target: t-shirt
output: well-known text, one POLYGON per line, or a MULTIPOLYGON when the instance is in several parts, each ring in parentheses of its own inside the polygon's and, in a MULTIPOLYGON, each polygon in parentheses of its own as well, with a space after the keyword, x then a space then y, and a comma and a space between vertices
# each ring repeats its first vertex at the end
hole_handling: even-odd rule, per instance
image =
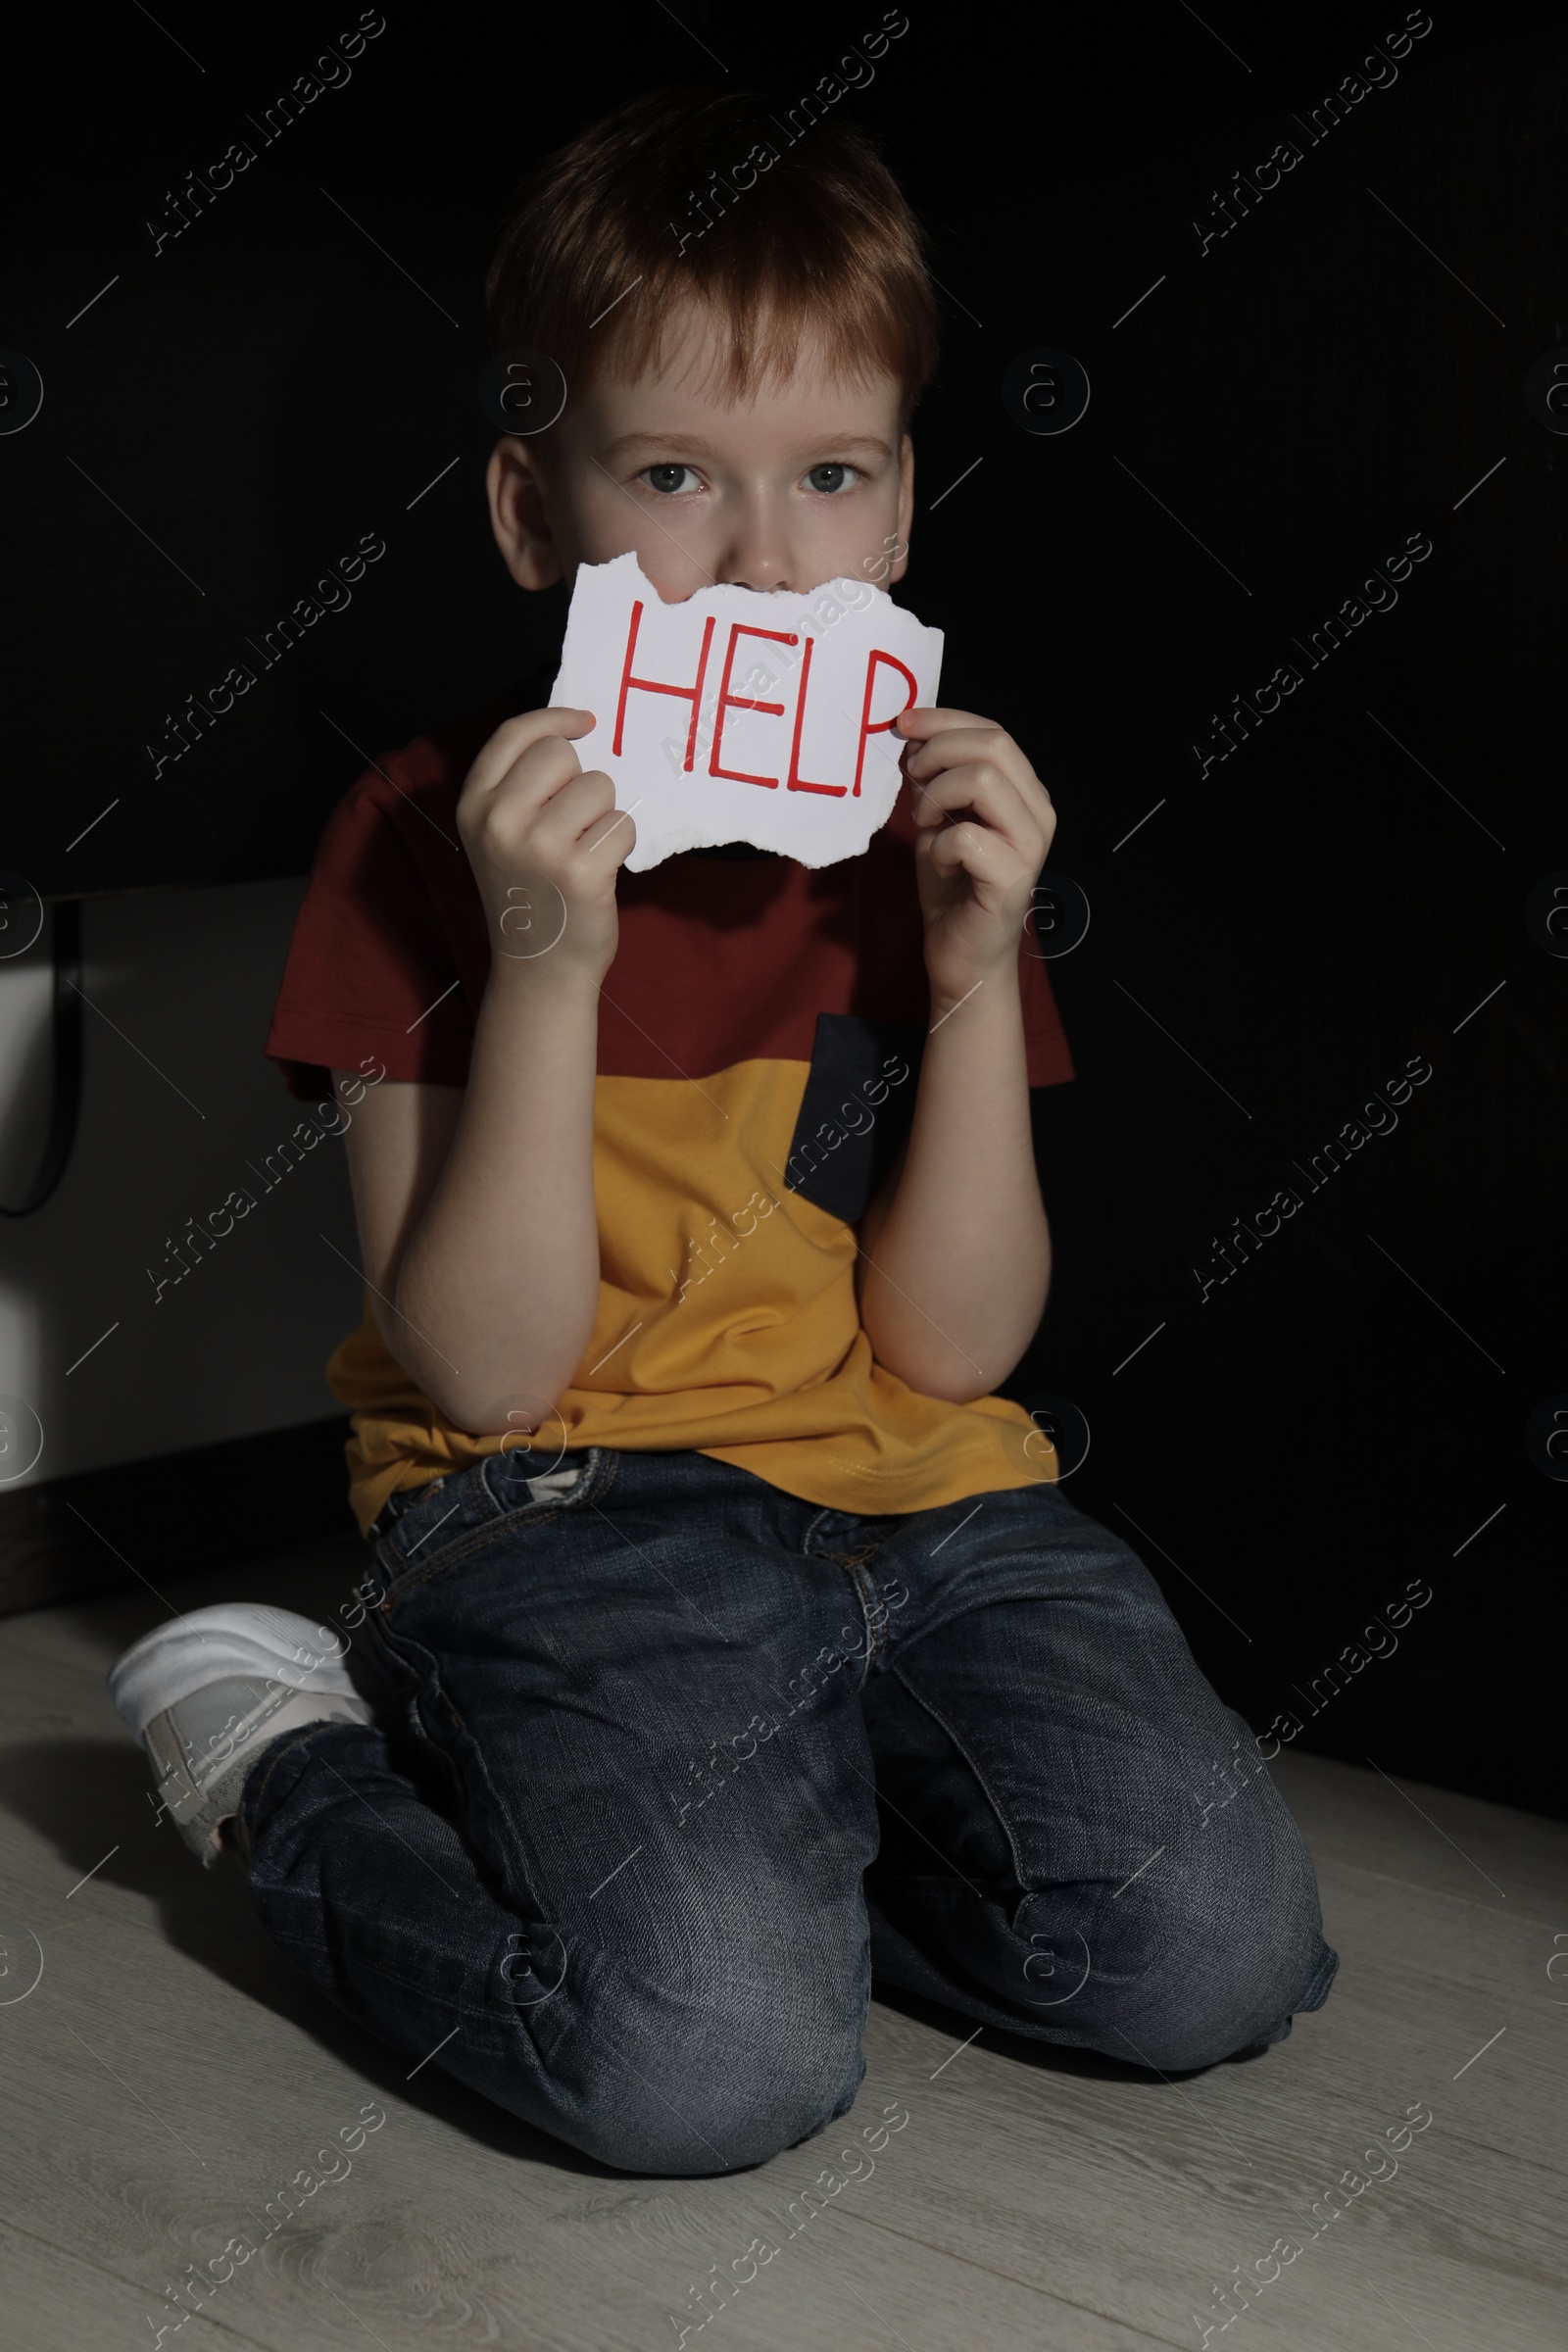
MULTIPOLYGON (((991 1396, 963 1405, 923 1396, 874 1359, 856 1298, 857 1223, 908 1130, 930 1011, 906 786, 864 854, 819 869, 745 845, 682 854, 617 880, 618 948, 600 994, 593 1158, 601 1273, 598 1317, 577 1371, 532 1443, 548 1448, 693 1449, 736 1465, 811 1503, 860 1514, 906 1513, 1056 1476, 1054 1451, 1019 1404, 991 1396)), ((300 1101, 328 1101, 332 1068, 462 1088, 490 965, 489 926, 457 827, 456 805, 475 753, 507 715, 547 702, 553 665, 470 716, 372 764, 328 819, 297 921, 266 1047, 300 1101)), ((455 1427, 398 1364, 371 1314, 368 1291, 364 1323, 331 1355, 326 1377, 351 1415, 350 1502, 367 1532, 387 1498, 523 1441, 455 1427)), ((1031 1088, 1072 1078, 1072 1062, 1031 926, 1018 956, 1031 1088)))

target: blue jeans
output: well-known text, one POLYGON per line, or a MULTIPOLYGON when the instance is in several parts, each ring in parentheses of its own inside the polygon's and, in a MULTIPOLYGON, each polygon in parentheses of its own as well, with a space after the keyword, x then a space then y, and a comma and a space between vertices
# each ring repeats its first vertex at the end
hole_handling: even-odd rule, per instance
POLYGON ((1335 1974, 1306 1847, 1247 1729, 1205 1682, 1151 1575, 1132 1551, 1048 1483, 896 1517, 821 1509, 700 1453, 589 1449, 570 1493, 530 1492, 546 1458, 510 1450, 393 1502, 376 1533, 368 1644, 391 1698, 373 1726, 328 1724, 286 1735, 260 1755, 243 1794, 254 1898, 268 1934, 325 1995, 410 2058, 433 2062, 514 2113, 610 2165, 638 2174, 704 2175, 760 2163, 849 2110, 863 2073, 860 2043, 872 1980, 940 2001, 960 2017, 1173 2074, 1287 2035, 1293 2012, 1322 2006, 1335 1974), (1217 1809, 1215 1764, 1230 1761, 1242 1786, 1217 1809))

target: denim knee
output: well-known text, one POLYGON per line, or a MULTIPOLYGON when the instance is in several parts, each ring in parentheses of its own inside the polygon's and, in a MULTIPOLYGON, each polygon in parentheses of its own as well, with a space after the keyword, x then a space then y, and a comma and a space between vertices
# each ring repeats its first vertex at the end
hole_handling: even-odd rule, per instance
POLYGON ((756 2166, 821 2130, 852 2107, 865 2068, 860 2046, 865 2003, 851 1975, 836 1984, 783 1970, 776 1948, 743 1974, 729 1973, 705 1985, 677 1985, 599 1952, 584 1969, 558 2020, 555 2040, 530 2031, 527 2046, 511 2035, 492 2045, 472 2082, 486 2094, 618 2171, 670 2177, 719 2174, 756 2166))
POLYGON ((1325 1942, 1315 1874, 1299 1829, 1266 1780, 1246 1792, 1264 1799, 1228 1829, 1215 1822, 1169 1852, 1167 1869, 1150 1871, 1103 1909, 1117 1913, 1112 1948, 1143 1949, 1148 1964, 1124 1983, 1124 1995, 1111 2012, 1112 2035, 1102 2048, 1167 2073, 1200 2069, 1289 2034, 1293 2013, 1319 2008, 1327 1998, 1339 1957, 1325 1942))

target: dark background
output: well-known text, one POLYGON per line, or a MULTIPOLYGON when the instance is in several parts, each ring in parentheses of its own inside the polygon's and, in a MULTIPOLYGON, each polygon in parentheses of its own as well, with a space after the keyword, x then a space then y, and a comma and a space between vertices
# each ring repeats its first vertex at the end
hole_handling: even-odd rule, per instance
MULTIPOLYGON (((1052 863, 1089 893, 1089 935, 1052 969, 1080 1078, 1039 1102, 1039 1149, 1058 1260, 1045 1327, 1009 1391, 1071 1399, 1094 1433, 1068 1493, 1140 1547, 1219 1687, 1260 1729, 1415 1578, 1434 1593, 1399 1641, 1307 1723, 1300 1744, 1546 1812, 1568 1813, 1560 1724, 1564 1491, 1526 1452, 1530 1412, 1568 1388, 1562 1200, 1565 964, 1533 941, 1523 914, 1533 885, 1567 864, 1558 701, 1565 455, 1525 404, 1529 367, 1568 337, 1562 105, 1568 35, 1559 8, 1435 6, 1431 31, 1318 147, 1291 124, 1406 20, 1401 5, 1295 13, 1140 4, 1084 13, 941 11, 912 0, 907 30, 835 112, 877 132, 931 237, 946 318, 946 363, 916 420, 919 495, 905 603, 948 634, 943 700, 997 715, 1029 750, 1060 811, 1052 863), (1205 781, 1187 748, 1238 690, 1248 694, 1413 532, 1434 542, 1390 613, 1375 614, 1205 781), (1195 1266, 1416 1054, 1433 1078, 1234 1280, 1200 1302, 1195 1266), (1021 431, 1000 393, 1009 362, 1042 345, 1074 353, 1093 384, 1088 414, 1059 438, 1021 431), (1288 134, 1304 160, 1203 257, 1189 221, 1288 134)), ((482 509, 482 266, 507 192, 535 156, 636 88, 707 73, 796 99, 882 12, 608 6, 561 14, 388 3, 385 31, 272 147, 247 126, 358 10, 220 16, 169 5, 35 23, 14 94, 0 340, 42 369, 42 414, 0 449, 11 683, 2 863, 54 897, 301 874, 327 812, 363 765, 530 665, 563 612, 507 582, 482 509), (388 544, 353 594, 158 782, 144 747, 189 692, 200 695, 365 532, 388 544), (240 136, 258 161, 155 260, 144 220, 240 136)))

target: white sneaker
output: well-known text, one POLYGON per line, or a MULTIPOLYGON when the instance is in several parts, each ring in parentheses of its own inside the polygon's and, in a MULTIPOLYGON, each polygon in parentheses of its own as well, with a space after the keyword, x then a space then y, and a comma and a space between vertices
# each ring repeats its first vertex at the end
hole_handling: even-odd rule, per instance
POLYGON ((153 1767, 161 1798, 192 1849, 209 1869, 220 1858, 220 1824, 236 1815, 247 1776, 262 1749, 280 1733, 324 1721, 368 1723, 372 1716, 338 1660, 347 1651, 346 1640, 301 1615, 260 1604, 230 1603, 190 1612, 153 1630, 124 1652, 107 1676, 109 1694, 120 1715, 142 1743, 153 1767))

